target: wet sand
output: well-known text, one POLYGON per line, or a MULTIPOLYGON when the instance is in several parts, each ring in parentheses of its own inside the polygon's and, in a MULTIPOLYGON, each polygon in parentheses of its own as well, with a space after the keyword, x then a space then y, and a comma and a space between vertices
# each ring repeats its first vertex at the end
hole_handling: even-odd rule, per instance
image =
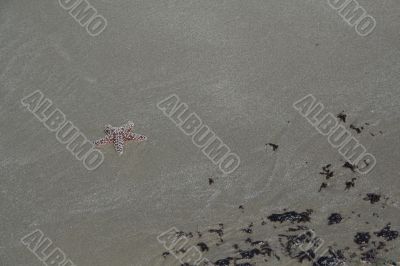
POLYGON ((400 231, 399 126, 400 117, 399 72, 400 53, 398 46, 400 4, 394 1, 377 2, 359 1, 378 20, 375 30, 368 37, 360 37, 325 1, 303 0, 257 1, 159 1, 93 0, 89 2, 107 19, 108 27, 98 36, 92 37, 55 1, 2 0, 0 4, 0 146, 0 266, 44 264, 19 241, 25 235, 38 228, 77 265, 115 266, 181 265, 172 255, 162 257, 165 250, 156 237, 173 226, 192 235, 190 244, 206 243, 209 249, 202 254, 213 262, 229 257, 241 258, 240 251, 256 248, 251 241, 268 241, 273 249, 272 255, 258 254, 250 259, 236 262, 254 265, 313 265, 306 258, 302 264, 282 246, 287 244, 287 239, 279 235, 295 235, 311 228, 325 243, 321 250, 329 247, 342 251, 348 265, 361 265, 362 254, 372 249, 376 254, 375 265, 384 265, 383 261, 399 261, 400 238, 389 240, 375 234, 391 222, 391 230, 400 231), (95 171, 88 171, 44 125, 22 106, 20 99, 39 89, 92 141, 104 136, 104 125, 120 126, 130 120, 135 121, 135 132, 148 136, 147 142, 126 144, 124 154, 119 157, 111 145, 101 147, 105 160, 95 171), (343 157, 292 107, 292 103, 311 93, 334 115, 344 111, 347 116, 346 128, 364 126, 360 133, 350 129, 354 135, 378 160, 372 172, 362 176, 344 167, 343 157), (240 168, 226 176, 157 107, 157 103, 172 94, 178 95, 241 159, 240 168), (292 211, 302 213, 312 209, 309 221, 271 221, 268 216, 292 211), (371 239, 360 246, 353 240, 358 232, 369 232, 371 239), (338 224, 328 225, 328 216, 338 212, 343 218, 338 224), (224 227, 223 241, 209 229, 218 229, 221 222, 224 227), (382 196, 374 203, 364 199, 369 192, 382 196), (334 175, 327 180, 322 168, 329 164, 334 175), (297 231, 287 231, 298 226, 308 227, 297 231), (279 145, 275 152, 268 143, 279 145), (346 190, 346 181, 355 183, 346 190), (324 181, 328 187, 319 190, 324 181), (386 247, 377 249, 382 241, 386 247))

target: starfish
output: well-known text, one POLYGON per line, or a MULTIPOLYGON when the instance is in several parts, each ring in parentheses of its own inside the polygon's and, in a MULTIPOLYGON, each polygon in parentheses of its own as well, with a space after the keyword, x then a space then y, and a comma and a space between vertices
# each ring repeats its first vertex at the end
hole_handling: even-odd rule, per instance
POLYGON ((128 120, 128 123, 120 127, 113 127, 110 125, 106 125, 104 130, 106 134, 106 136, 93 142, 97 146, 113 143, 115 149, 119 155, 122 155, 125 142, 130 141, 140 142, 144 141, 148 138, 142 135, 133 133, 134 122, 128 120))

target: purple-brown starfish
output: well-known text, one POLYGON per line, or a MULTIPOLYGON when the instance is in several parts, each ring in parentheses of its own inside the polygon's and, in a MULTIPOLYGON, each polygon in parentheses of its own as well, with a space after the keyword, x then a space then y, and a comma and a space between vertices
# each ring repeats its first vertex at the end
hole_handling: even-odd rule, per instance
POLYGON ((113 127, 110 125, 105 125, 105 130, 106 136, 93 142, 97 146, 99 146, 111 143, 114 143, 114 147, 120 156, 123 153, 124 143, 128 141, 140 142, 144 141, 148 138, 142 135, 133 133, 134 122, 128 121, 129 122, 121 127, 113 127))

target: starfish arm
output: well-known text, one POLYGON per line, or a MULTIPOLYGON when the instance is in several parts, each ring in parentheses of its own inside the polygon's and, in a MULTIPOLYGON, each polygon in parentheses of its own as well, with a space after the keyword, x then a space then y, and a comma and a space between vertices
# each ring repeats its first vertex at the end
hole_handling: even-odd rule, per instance
POLYGON ((108 136, 106 136, 93 142, 95 144, 93 145, 99 146, 108 144, 113 142, 112 137, 108 136))
POLYGON ((114 142, 114 147, 118 154, 121 155, 123 154, 124 142, 124 136, 121 134, 117 134, 119 135, 116 135, 113 142, 114 142))
POLYGON ((123 124, 123 128, 124 132, 132 132, 134 127, 134 123, 132 121, 128 121, 128 123, 124 125, 123 124))
POLYGON ((141 142, 146 140, 147 138, 148 137, 138 134, 137 134, 130 132, 130 133, 125 135, 124 138, 126 141, 130 141, 141 142))
POLYGON ((110 135, 111 134, 112 126, 108 124, 108 125, 105 126, 104 131, 107 135, 110 135))

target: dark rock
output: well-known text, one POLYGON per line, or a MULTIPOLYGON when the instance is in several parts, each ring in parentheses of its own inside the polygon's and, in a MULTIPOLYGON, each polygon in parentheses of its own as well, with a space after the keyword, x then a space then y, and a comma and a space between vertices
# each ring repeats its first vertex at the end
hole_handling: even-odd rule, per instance
POLYGON ((355 172, 356 166, 346 161, 343 166, 344 168, 348 168, 349 169, 353 172, 355 172))

